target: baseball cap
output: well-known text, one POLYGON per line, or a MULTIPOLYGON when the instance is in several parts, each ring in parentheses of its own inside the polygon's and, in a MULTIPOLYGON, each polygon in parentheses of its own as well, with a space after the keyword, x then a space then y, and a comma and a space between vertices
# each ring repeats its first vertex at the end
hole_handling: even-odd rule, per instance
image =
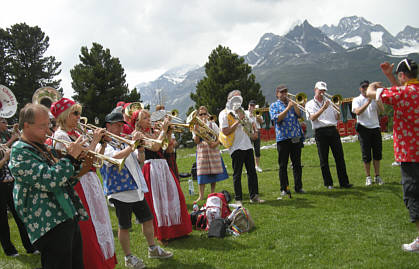
POLYGON ((364 88, 362 87, 368 87, 369 85, 369 81, 367 80, 365 80, 360 83, 360 87, 364 88))
POLYGON ((113 111, 105 116, 105 123, 111 123, 120 122, 124 122, 125 124, 124 118, 122 113, 114 110, 113 111))
POLYGON ((287 86, 283 84, 279 85, 276 89, 277 94, 278 92, 282 92, 284 90, 288 90, 287 86))
POLYGON ((253 105, 252 106, 256 105, 256 101, 254 100, 250 100, 249 103, 249 105, 253 105))
POLYGON ((316 88, 320 90, 324 90, 327 91, 327 85, 326 83, 322 81, 318 81, 315 85, 315 89, 316 88))

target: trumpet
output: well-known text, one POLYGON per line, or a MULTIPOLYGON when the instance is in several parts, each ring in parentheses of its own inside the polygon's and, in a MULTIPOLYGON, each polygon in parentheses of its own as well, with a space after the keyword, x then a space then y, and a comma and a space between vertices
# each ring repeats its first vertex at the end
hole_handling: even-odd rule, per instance
POLYGON ((328 98, 330 98, 332 106, 333 109, 338 113, 340 113, 340 105, 342 104, 343 100, 342 96, 339 94, 331 95, 325 92, 323 94, 328 98))
MULTIPOLYGON (((118 171, 121 171, 124 166, 125 159, 118 159, 110 157, 104 155, 94 151, 85 149, 84 151, 89 155, 92 157, 94 157, 100 161, 98 161, 94 162, 93 165, 94 167, 99 168, 103 166, 103 162, 106 161, 118 167, 118 171)), ((65 140, 55 138, 51 136, 46 136, 46 137, 63 144, 67 146, 73 143, 65 140)))
POLYGON ((299 109, 306 113, 305 104, 307 101, 307 95, 304 93, 299 93, 296 95, 288 93, 287 100, 288 98, 288 101, 295 103, 299 109))
POLYGON ((209 115, 208 118, 208 120, 213 122, 217 121, 217 116, 215 115, 209 115))
POLYGON ((253 115, 257 116, 261 116, 261 114, 265 112, 269 112, 269 107, 264 107, 262 108, 255 108, 252 113, 253 113, 253 115))

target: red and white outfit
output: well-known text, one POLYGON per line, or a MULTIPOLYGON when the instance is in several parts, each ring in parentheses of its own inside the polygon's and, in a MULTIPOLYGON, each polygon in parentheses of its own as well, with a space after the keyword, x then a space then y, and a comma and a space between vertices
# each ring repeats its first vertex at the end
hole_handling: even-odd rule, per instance
MULTIPOLYGON (((94 169, 81 177, 75 188, 85 208, 89 215, 89 220, 85 221, 79 221, 83 244, 83 261, 86 269, 93 269, 97 268, 110 269, 114 268, 117 262, 115 252, 114 240, 110 218, 105 196, 104 196, 101 183, 94 169)), ((73 140, 66 131, 59 129, 54 134, 54 138, 72 142, 80 135, 78 133, 72 132, 73 140)), ((62 143, 56 142, 54 148, 61 150, 66 149, 62 143)))
POLYGON ((172 171, 163 156, 162 150, 154 152, 145 148, 145 162, 142 171, 144 175, 149 192, 144 194, 150 208, 154 216, 153 220, 155 237, 159 240, 167 240, 182 237, 192 232, 192 227, 190 217, 182 190, 172 171))
POLYGON ((394 110, 394 122, 393 131, 394 149, 395 161, 400 162, 419 162, 419 82, 417 79, 408 81, 405 86, 394 86, 390 88, 383 88, 377 89, 377 99, 381 98, 383 102, 393 106, 394 110))

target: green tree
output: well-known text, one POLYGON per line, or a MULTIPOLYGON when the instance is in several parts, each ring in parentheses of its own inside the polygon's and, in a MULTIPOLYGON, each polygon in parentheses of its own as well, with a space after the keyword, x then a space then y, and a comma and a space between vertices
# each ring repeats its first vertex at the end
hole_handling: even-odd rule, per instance
POLYGON ((109 49, 104 49, 99 43, 93 43, 92 47, 89 52, 88 47, 82 47, 79 57, 81 63, 78 64, 70 71, 72 79, 72 87, 76 93, 73 98, 83 105, 83 115, 89 118, 90 123, 97 116, 102 123, 105 116, 112 111, 118 101, 135 102, 140 102, 140 95, 135 88, 130 92, 126 80, 126 76, 118 58, 112 57, 109 49))
MULTIPOLYGON (((61 73, 61 62, 57 61, 54 56, 44 56, 49 46, 49 37, 37 26, 32 27, 23 22, 12 26, 2 33, 0 37, 3 39, 0 43, 5 44, 5 54, 7 63, 5 72, 6 76, 2 75, 2 79, 6 78, 6 81, 15 95, 19 103, 19 108, 32 101, 32 95, 38 88, 48 86, 59 89, 61 80, 56 80, 53 78, 61 73)), ((62 89, 58 90, 62 93, 62 89)))
POLYGON ((251 67, 245 63, 243 58, 232 52, 229 48, 220 45, 212 51, 205 66, 205 70, 206 76, 198 82, 196 89, 196 93, 191 93, 191 98, 195 103, 195 108, 199 108, 199 106, 204 105, 208 108, 209 113, 217 115, 225 106, 228 93, 233 90, 240 90, 243 98, 243 106, 246 110, 248 102, 253 99, 261 106, 265 104, 265 98, 260 90, 260 84, 255 82, 255 76, 251 72, 251 67))

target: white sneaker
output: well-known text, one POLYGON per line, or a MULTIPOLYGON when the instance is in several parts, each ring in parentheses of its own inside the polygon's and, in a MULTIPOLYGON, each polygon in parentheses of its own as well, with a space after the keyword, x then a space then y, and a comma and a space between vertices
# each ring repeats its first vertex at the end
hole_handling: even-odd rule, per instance
POLYGON ((375 176, 375 183, 380 184, 378 185, 383 185, 384 183, 381 177, 379 176, 375 176))
POLYGON ((403 244, 402 247, 403 250, 409 252, 415 252, 419 253, 419 237, 417 237, 412 243, 408 244, 403 244))
POLYGON ((242 207, 243 206, 241 201, 240 200, 236 200, 236 203, 234 203, 238 206, 242 207))
POLYGON ((125 267, 130 268, 138 269, 142 269, 146 267, 145 266, 143 262, 144 261, 140 259, 134 255, 129 255, 131 256, 125 256, 125 267))
POLYGON ((255 168, 257 172, 261 173, 264 171, 258 166, 255 167, 255 168))
POLYGON ((163 249, 159 246, 156 246, 152 251, 149 247, 148 253, 148 257, 152 259, 154 258, 157 259, 164 259, 171 258, 173 255, 173 253, 169 251, 167 251, 163 249))
POLYGON ((334 187, 330 185, 326 187, 328 188, 326 189, 334 189, 334 187))
POLYGON ((367 186, 371 186, 372 184, 372 180, 371 176, 367 176, 366 178, 366 182, 365 185, 367 186))
POLYGON ((397 161, 394 162, 390 165, 395 166, 399 166, 402 164, 399 162, 395 162, 397 161))
POLYGON ((282 200, 285 195, 286 197, 287 193, 284 189, 282 192, 281 190, 280 197, 277 198, 277 200, 282 200))

